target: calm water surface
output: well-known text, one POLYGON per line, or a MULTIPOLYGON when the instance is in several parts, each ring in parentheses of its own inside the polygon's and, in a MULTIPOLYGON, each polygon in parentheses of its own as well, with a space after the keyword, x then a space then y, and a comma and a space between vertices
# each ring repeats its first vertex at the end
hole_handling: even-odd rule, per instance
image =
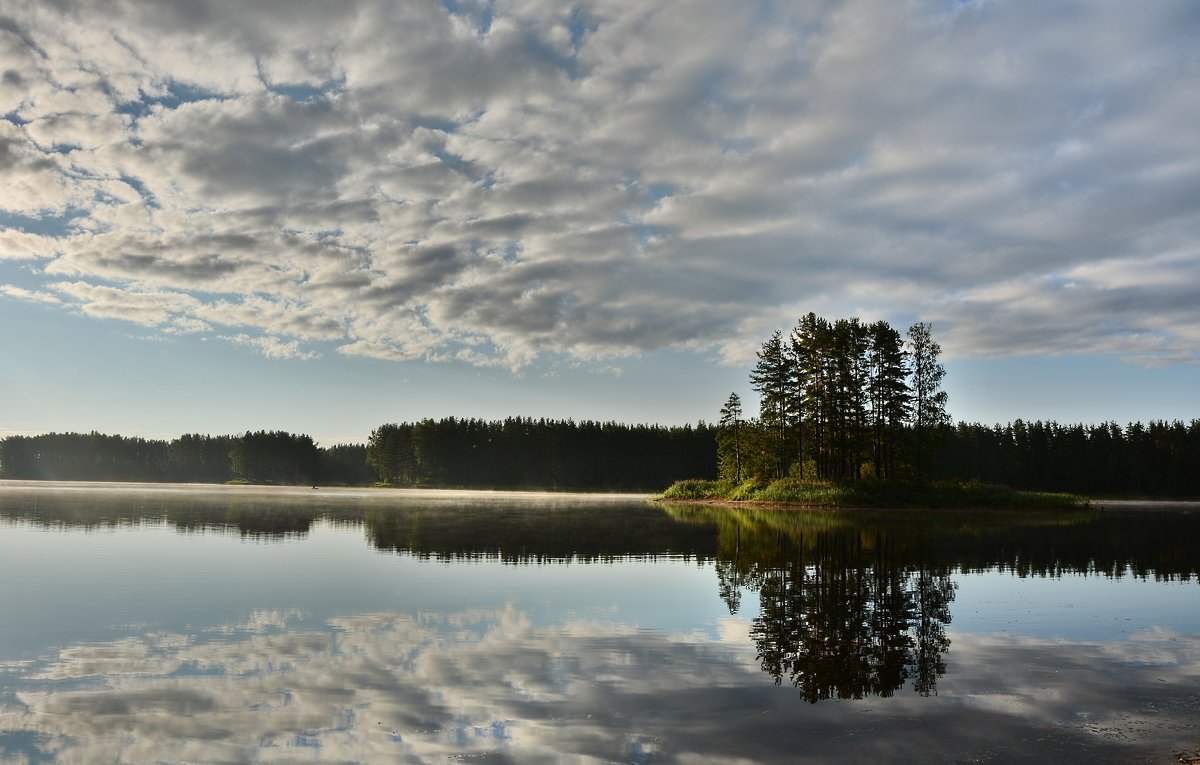
POLYGON ((1053 762, 1172 763, 1200 748, 1200 506, 1106 504, 1103 510, 1050 515, 1013 513, 755 511, 656 505, 639 497, 51 484, 0 482, 0 763, 422 762, 553 763, 1053 762))

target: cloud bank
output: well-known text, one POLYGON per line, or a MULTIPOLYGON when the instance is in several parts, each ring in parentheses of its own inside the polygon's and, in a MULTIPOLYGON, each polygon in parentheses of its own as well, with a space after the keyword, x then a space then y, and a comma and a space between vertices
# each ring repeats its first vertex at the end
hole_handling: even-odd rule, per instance
POLYGON ((172 0, 157 3, 0 0, 0 283, 0 299, 38 302, 167 334, 198 334, 283 359, 339 354, 387 359, 448 359, 518 368, 550 353, 589 362, 665 348, 716 349, 728 359, 745 359, 770 328, 789 325, 804 311, 933 322, 948 353, 956 356, 1116 352, 1141 363, 1197 362, 1200 328, 1200 8, 1187 0, 1135 6, 1121 0, 1057 3, 852 0, 844 3, 590 2, 240 2, 172 0))

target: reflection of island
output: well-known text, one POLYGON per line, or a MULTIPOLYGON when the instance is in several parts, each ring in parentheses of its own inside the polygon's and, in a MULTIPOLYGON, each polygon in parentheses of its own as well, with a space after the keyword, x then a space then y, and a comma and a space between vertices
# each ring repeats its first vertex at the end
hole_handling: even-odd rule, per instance
POLYGON ((789 680, 809 702, 891 695, 908 683, 916 694, 931 695, 946 670, 943 658, 950 644, 945 631, 955 593, 954 573, 995 569, 1011 571, 1019 576, 1057 576, 1066 573, 1112 577, 1130 576, 1188 580, 1200 573, 1200 552, 1190 543, 1200 531, 1200 513, 1105 512, 1029 513, 790 511, 667 505, 668 512, 681 522, 718 528, 717 572, 720 595, 732 613, 739 609, 744 592, 757 593, 760 611, 751 628, 761 667, 779 683, 789 680))
POLYGON ((721 593, 731 612, 738 610, 743 589, 758 591, 761 612, 750 627, 761 665, 778 683, 786 679, 796 686, 807 701, 890 696, 909 680, 917 693, 930 696, 945 668, 943 656, 950 645, 943 626, 949 622, 955 586, 946 567, 904 555, 896 540, 883 532, 863 533, 854 528, 794 528, 790 534, 766 527, 724 522, 721 527, 717 567, 721 593))
POLYGON ((760 595, 763 608, 752 629, 762 667, 779 681, 787 676, 809 702, 832 698, 862 698, 869 695, 889 696, 911 678, 915 691, 927 696, 935 690, 937 678, 946 671, 942 656, 950 645, 943 627, 950 620, 949 605, 955 590, 947 575, 917 571, 842 567, 835 561, 824 561, 805 571, 800 565, 766 573, 760 595))

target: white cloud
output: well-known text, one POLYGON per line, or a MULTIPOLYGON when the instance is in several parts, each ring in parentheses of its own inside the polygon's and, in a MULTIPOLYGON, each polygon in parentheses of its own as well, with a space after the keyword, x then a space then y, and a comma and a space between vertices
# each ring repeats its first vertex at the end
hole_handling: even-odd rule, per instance
POLYGON ((1133 9, 1117 0, 1078 5, 855 1, 830 6, 594 1, 571 9, 537 2, 461 3, 357 1, 349 4, 115 3, 6 4, 0 47, 0 257, 35 260, 51 282, 68 276, 84 312, 170 331, 239 326, 261 352, 296 357, 303 343, 333 341, 344 354, 521 367, 546 352, 599 361, 666 347, 716 349, 736 360, 789 310, 933 321, 949 356, 1123 351, 1162 363, 1193 360, 1200 323, 1193 305, 1200 216, 1200 71, 1195 52, 1200 16, 1186 0, 1133 9))
POLYGON ((273 336, 253 337, 243 334, 232 336, 219 336, 220 339, 236 344, 254 348, 268 358, 277 359, 288 359, 311 360, 321 357, 317 352, 301 350, 299 342, 295 340, 287 341, 273 336))
POLYGON ((53 295, 43 292, 28 290, 14 285, 4 284, 0 284, 0 294, 13 298, 26 301, 40 303, 48 305, 61 305, 63 302, 53 295))
POLYGON ((118 319, 149 327, 171 327, 179 319, 187 320, 187 315, 197 307, 199 301, 187 294, 117 288, 101 285, 94 285, 84 281, 50 283, 50 288, 73 301, 86 315, 106 319, 118 319))

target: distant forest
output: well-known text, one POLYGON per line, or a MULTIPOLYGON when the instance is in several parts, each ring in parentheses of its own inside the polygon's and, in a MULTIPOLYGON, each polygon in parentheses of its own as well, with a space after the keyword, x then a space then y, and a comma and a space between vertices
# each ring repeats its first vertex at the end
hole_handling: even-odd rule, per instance
POLYGON ((250 483, 301 485, 324 482, 350 485, 367 484, 374 480, 366 463, 366 448, 361 445, 339 445, 321 448, 308 436, 276 431, 258 431, 236 436, 187 434, 170 441, 96 433, 55 433, 33 436, 10 436, 0 440, 0 477, 9 479, 48 480, 211 483, 242 481, 250 483))
MULTIPOLYGON (((449 418, 379 426, 368 443, 318 447, 309 436, 278 432, 248 432, 240 436, 185 435, 167 442, 88 432, 0 438, 0 477, 10 479, 221 483, 236 480, 252 483, 285 484, 433 486, 657 491, 680 477, 713 478, 717 475, 717 427, 704 424, 673 427, 518 418, 495 421, 449 418)), ((1003 483, 1018 489, 1066 491, 1106 497, 1200 497, 1200 421, 1089 425, 1015 421, 1004 426, 961 423, 936 428, 928 477, 1003 483)), ((902 431, 894 441, 906 442, 902 431)))
POLYGON ((1114 422, 1089 425, 1017 420, 1010 424, 990 427, 963 423, 942 429, 940 447, 935 455, 933 477, 945 479, 965 478, 1005 484, 1017 489, 1072 492, 1098 497, 1121 497, 1200 498, 1200 418, 1189 422, 1156 420, 1122 426, 1114 422))
POLYGON ((0 477, 8 479, 220 483, 234 481, 259 484, 314 485, 368 485, 378 482, 399 486, 657 491, 680 476, 716 477, 715 428, 706 425, 662 426, 520 418, 499 421, 449 418, 379 426, 368 443, 320 447, 308 436, 275 431, 248 432, 240 436, 185 435, 170 441, 90 433, 72 433, 0 438, 0 477))
POLYGON ((514 487, 557 489, 605 489, 660 490, 682 475, 716 477, 715 428, 701 422, 695 426, 630 425, 607 422, 510 418, 500 421, 449 419, 382 425, 373 432, 366 448, 366 460, 380 481, 399 486, 514 487))

